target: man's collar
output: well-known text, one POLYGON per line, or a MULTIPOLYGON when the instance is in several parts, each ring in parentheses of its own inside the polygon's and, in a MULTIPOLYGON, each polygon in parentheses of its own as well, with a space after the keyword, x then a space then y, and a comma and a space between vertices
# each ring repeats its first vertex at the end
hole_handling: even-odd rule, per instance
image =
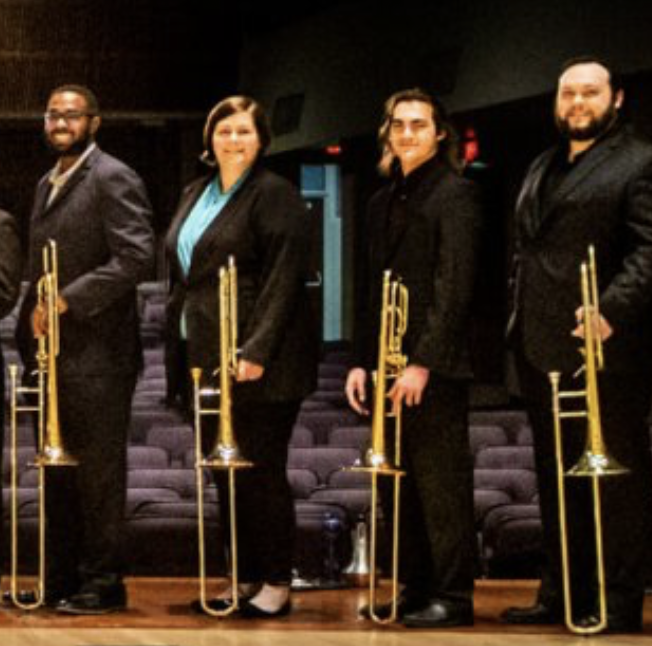
POLYGON ((96 142, 91 142, 90 144, 79 157, 75 163, 65 172, 60 172, 60 162, 59 160, 51 171, 49 177, 49 181, 54 187, 61 188, 97 147, 96 142))

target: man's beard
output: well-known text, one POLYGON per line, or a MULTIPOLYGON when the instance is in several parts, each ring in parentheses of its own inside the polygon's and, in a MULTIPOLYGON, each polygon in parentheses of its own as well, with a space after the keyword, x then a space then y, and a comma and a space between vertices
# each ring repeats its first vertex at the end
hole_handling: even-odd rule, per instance
POLYGON ((68 146, 65 148, 60 148, 53 144, 49 137, 44 137, 49 150, 52 153, 57 157, 75 157, 81 155, 86 149, 92 141, 92 136, 90 132, 86 131, 78 140, 74 141, 68 146))
POLYGON ((588 141, 596 139, 610 129, 617 117, 617 111, 613 101, 608 109, 599 118, 592 118, 588 125, 580 127, 574 127, 570 125, 568 118, 562 119, 555 113, 555 121, 558 129, 562 136, 571 141, 588 141))

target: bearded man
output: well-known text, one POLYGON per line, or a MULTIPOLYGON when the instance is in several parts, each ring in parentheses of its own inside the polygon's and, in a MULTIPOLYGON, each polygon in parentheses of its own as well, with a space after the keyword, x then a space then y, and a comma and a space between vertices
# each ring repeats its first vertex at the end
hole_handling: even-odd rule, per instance
MULTIPOLYGON (((589 244, 595 247, 601 317, 592 324, 604 343, 605 369, 599 373, 599 394, 604 440, 611 454, 630 473, 601 480, 608 617, 608 631, 625 632, 641 630, 643 601, 652 535, 652 467, 647 419, 652 391, 652 146, 634 133, 619 115, 625 97, 608 67, 596 58, 585 57, 565 63, 559 76, 555 105, 555 118, 561 137, 560 143, 537 158, 529 169, 516 205, 516 248, 512 315, 509 330, 522 392, 533 431, 543 531, 545 559, 537 601, 532 607, 507 609, 502 618, 511 623, 563 623, 565 606, 562 583, 558 499, 549 371, 562 372, 562 390, 579 390, 583 382, 572 377, 584 360, 578 351, 584 333, 579 266, 586 260, 589 244)), ((590 478, 566 478, 566 494, 573 619, 586 627, 595 624, 597 611, 595 542, 590 478)), ((586 420, 564 420, 563 448, 567 469, 577 462, 586 445, 586 420)))
POLYGON ((94 140, 101 123, 97 99, 89 88, 68 84, 51 92, 44 117, 44 138, 58 161, 40 181, 36 189, 30 225, 29 272, 30 284, 18 318, 17 339, 27 376, 32 371, 38 338, 48 332, 47 312, 37 301, 37 284, 44 271, 42 249, 52 239, 58 248, 60 351, 57 358, 59 411, 63 445, 80 462, 76 467, 46 467, 47 560, 45 602, 61 612, 76 614, 101 614, 124 608, 127 602, 120 552, 126 491, 126 450, 131 401, 142 358, 136 299, 136 283, 149 278, 154 251, 150 204, 142 180, 127 165, 100 150, 94 140))

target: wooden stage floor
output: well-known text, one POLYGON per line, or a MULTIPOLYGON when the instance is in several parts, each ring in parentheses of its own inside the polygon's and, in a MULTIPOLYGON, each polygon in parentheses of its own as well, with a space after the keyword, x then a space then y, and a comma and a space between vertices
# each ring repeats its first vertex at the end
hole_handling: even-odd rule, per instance
POLYGON ((381 627, 357 617, 357 608, 366 601, 366 591, 357 589, 330 591, 306 591, 293 594, 294 609, 290 616, 272 621, 235 619, 216 619, 192 613, 188 602, 197 596, 196 581, 192 579, 170 579, 140 578, 128 580, 130 602, 128 611, 99 617, 78 617, 64 616, 45 610, 27 613, 5 606, 0 611, 0 646, 214 646, 462 646, 536 646, 552 644, 581 644, 628 645, 652 643, 652 597, 646 601, 645 633, 637 635, 605 635, 588 638, 573 635, 561 627, 515 627, 500 623, 499 614, 506 606, 530 604, 535 591, 535 583, 531 581, 481 581, 477 583, 475 603, 475 626, 440 630, 417 630, 400 627, 381 627))

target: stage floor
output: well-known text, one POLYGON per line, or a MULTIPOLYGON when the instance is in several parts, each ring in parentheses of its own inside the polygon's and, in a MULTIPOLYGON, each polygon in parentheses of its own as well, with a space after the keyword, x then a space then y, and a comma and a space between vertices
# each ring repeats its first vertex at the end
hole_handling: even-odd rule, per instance
POLYGON ((506 606, 530 604, 537 586, 531 581, 481 581, 477 583, 475 603, 475 626, 434 631, 407 629, 400 626, 382 627, 357 617, 357 608, 367 600, 365 590, 306 591, 293 594, 294 610, 289 616, 273 621, 234 619, 220 620, 192 613, 188 602, 197 596, 196 580, 190 579, 168 579, 140 578, 128 580, 130 603, 128 611, 100 617, 76 617, 64 616, 45 610, 27 613, 5 606, 0 611, 0 646, 215 646, 459 646, 463 645, 476 646, 540 646, 551 644, 580 644, 629 645, 648 643, 652 640, 652 597, 646 601, 645 633, 636 635, 605 635, 589 638, 573 635, 561 627, 515 627, 500 623, 499 614, 506 606))

